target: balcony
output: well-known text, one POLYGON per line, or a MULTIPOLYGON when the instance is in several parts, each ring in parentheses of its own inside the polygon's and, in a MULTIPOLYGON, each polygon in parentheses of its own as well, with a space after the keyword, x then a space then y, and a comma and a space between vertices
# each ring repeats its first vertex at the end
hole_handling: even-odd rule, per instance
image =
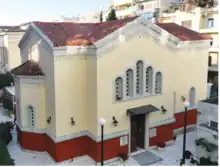
POLYGON ((213 46, 209 48, 209 52, 214 52, 218 53, 218 46, 213 46))
POLYGON ((202 27, 204 28, 200 28, 199 32, 202 33, 218 33, 218 27, 202 27))
POLYGON ((133 6, 126 9, 122 10, 117 10, 116 12, 116 16, 120 18, 121 17, 122 17, 134 14, 136 15, 136 11, 138 10, 137 6, 133 6))
POLYGON ((218 144, 218 139, 217 141, 215 137, 218 136, 218 132, 214 130, 212 130, 206 127, 202 126, 200 125, 202 124, 198 125, 197 126, 197 138, 204 138, 208 140, 210 142, 214 144, 218 144))
POLYGON ((128 7, 124 9, 118 10, 116 10, 116 14, 118 18, 123 17, 131 15, 135 15, 138 16, 148 13, 153 13, 155 9, 156 7, 157 9, 157 2, 156 0, 152 0, 142 4, 137 4, 133 6, 128 7))

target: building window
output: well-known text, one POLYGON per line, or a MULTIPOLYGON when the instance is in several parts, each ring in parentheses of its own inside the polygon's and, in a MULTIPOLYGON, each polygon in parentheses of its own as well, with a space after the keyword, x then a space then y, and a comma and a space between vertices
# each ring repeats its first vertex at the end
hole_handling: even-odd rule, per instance
POLYGON ((131 97, 133 96, 133 78, 134 74, 133 76, 133 70, 132 69, 128 69, 126 72, 126 96, 131 97))
POLYGON ((137 95, 141 95, 143 92, 143 62, 142 61, 138 61, 136 65, 136 72, 137 70, 136 75, 136 93, 137 95))
POLYGON ((28 119, 30 129, 31 128, 33 128, 35 124, 35 121, 34 110, 32 106, 28 106, 28 114, 29 118, 28 119))
POLYGON ((217 84, 213 84, 211 87, 210 98, 213 98, 218 97, 218 85, 217 84))
POLYGON ((182 26, 187 28, 190 29, 191 29, 192 25, 192 21, 190 20, 186 21, 182 21, 182 26))
POLYGON ((155 92, 156 94, 160 94, 161 93, 162 85, 162 76, 161 72, 157 72, 156 74, 155 85, 155 92))
POLYGON ((152 67, 148 67, 146 70, 146 92, 148 93, 152 93, 153 79, 153 71, 152 67))
POLYGON ((195 88, 193 87, 190 89, 189 100, 190 107, 193 107, 195 104, 195 94, 196 96, 195 88))
POLYGON ((209 123, 211 128, 216 129, 218 129, 218 122, 214 121, 210 121, 210 123, 209 123))
POLYGON ((120 77, 118 77, 115 81, 115 96, 116 94, 115 99, 117 101, 119 101, 123 99, 123 79, 120 77))
POLYGON ((214 27, 214 19, 212 18, 208 18, 208 28, 210 28, 214 27))
POLYGON ((213 44, 213 38, 210 42, 210 46, 214 45, 213 44))

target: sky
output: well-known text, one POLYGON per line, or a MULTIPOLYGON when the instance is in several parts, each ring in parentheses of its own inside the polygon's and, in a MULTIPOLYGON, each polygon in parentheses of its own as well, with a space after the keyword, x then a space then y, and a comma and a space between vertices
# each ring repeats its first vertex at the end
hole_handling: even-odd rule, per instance
POLYGON ((58 20, 62 14, 63 15, 70 17, 75 16, 78 14, 84 14, 92 12, 99 11, 101 7, 102 8, 107 6, 111 1, 109 0, 0 0, 1 1, 0 18, 0 25, 18 25, 25 22, 34 21, 47 21, 58 20))

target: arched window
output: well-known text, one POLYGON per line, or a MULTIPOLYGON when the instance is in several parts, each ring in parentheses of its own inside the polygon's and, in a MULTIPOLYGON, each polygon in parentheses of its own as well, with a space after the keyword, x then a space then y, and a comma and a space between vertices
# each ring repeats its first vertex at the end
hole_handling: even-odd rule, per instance
POLYGON ((126 96, 131 97, 133 96, 133 80, 134 76, 133 71, 132 69, 128 69, 126 72, 126 96))
POLYGON ((155 92, 156 94, 160 94, 162 90, 162 76, 161 72, 157 72, 156 74, 155 85, 155 92))
POLYGON ((142 61, 138 61, 136 65, 136 93, 137 95, 141 95, 143 92, 143 62, 142 61))
POLYGON ((35 119, 34 110, 32 106, 28 106, 28 119, 29 125, 27 125, 31 128, 33 128, 35 124, 35 119))
POLYGON ((148 93, 152 93, 153 79, 153 71, 152 67, 148 67, 146 70, 146 92, 148 93))
POLYGON ((193 107, 195 104, 195 98, 196 94, 195 89, 193 86, 190 90, 189 95, 189 101, 190 107, 193 107))
POLYGON ((118 77, 115 81, 115 93, 116 97, 115 95, 115 100, 118 101, 123 99, 123 79, 120 77, 118 77))

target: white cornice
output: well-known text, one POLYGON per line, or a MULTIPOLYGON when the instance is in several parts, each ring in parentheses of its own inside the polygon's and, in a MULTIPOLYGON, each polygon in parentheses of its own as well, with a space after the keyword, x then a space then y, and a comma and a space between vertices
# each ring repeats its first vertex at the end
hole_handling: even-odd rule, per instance
POLYGON ((15 76, 15 78, 19 79, 21 84, 43 84, 44 82, 44 76, 15 76))
POLYGON ((60 56, 71 55, 78 55, 78 56, 82 55, 95 56, 96 54, 96 48, 93 44, 92 46, 66 46, 58 47, 54 47, 53 52, 54 57, 60 56))
POLYGON ((28 37, 30 33, 32 28, 31 25, 30 23, 30 25, 21 39, 18 44, 18 47, 21 48, 22 48, 23 43, 25 42, 28 37))
POLYGON ((34 31, 36 32, 40 35, 39 36, 47 42, 51 48, 53 48, 53 44, 51 40, 49 40, 49 39, 37 26, 33 23, 31 23, 28 28, 21 40, 20 41, 18 45, 20 49, 21 48, 23 44, 29 35, 32 29, 36 30, 34 31))
POLYGON ((50 46, 53 48, 53 42, 40 30, 35 24, 31 23, 31 25, 36 32, 41 36, 41 38, 45 40, 49 45, 50 46))

